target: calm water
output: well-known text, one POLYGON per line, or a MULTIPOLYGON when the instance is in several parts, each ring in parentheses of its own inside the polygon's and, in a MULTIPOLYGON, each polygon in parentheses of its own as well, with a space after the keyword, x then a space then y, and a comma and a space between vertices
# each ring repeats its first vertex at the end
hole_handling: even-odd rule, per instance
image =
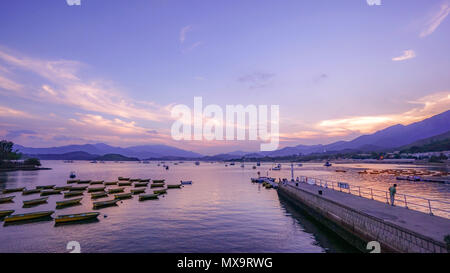
MULTIPOLYGON (((0 227, 0 252, 67 252, 66 245, 68 241, 78 241, 81 245, 81 252, 351 252, 355 251, 344 242, 279 197, 275 190, 268 190, 257 184, 250 183, 250 177, 255 177, 258 170, 263 174, 270 168, 271 164, 264 164, 256 170, 251 169, 250 163, 243 169, 239 165, 226 167, 221 163, 202 163, 197 167, 191 162, 175 165, 171 163, 168 172, 155 164, 121 163, 92 164, 87 162, 63 163, 59 161, 43 161, 43 165, 53 170, 0 173, 0 188, 25 187, 31 189, 38 185, 58 184, 65 185, 70 171, 75 171, 80 179, 114 181, 120 176, 139 178, 166 179, 166 183, 176 183, 182 180, 194 180, 193 185, 188 185, 180 189, 172 189, 158 200, 138 201, 137 197, 119 202, 118 206, 101 209, 98 222, 54 227, 52 221, 47 221, 0 227)), ((296 175, 309 175, 323 178, 352 180, 352 182, 384 188, 392 181, 385 178, 380 181, 368 179, 359 179, 351 172, 339 174, 318 164, 307 164, 296 168, 296 175)), ((7 194, 16 196, 14 203, 0 204, 0 210, 15 209, 16 213, 49 210, 55 210, 55 202, 63 199, 62 195, 49 196, 48 203, 32 208, 22 208, 22 200, 37 199, 39 195, 22 196, 21 193, 7 194)), ((401 189, 449 201, 449 190, 446 185, 432 184, 413 184, 405 181, 398 184, 401 189)), ((54 215, 92 211, 92 201, 86 192, 81 205, 56 211, 54 215)), ((290 177, 290 172, 288 168, 277 172, 273 171, 268 174, 275 177, 290 177)))

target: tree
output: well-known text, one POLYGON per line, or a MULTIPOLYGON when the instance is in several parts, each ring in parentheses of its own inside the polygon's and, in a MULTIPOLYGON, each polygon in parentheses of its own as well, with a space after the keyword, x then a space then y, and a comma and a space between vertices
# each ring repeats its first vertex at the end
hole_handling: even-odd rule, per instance
POLYGON ((24 161, 24 165, 39 166, 41 166, 40 160, 36 158, 29 158, 24 161))
POLYGON ((0 160, 15 160, 20 159, 21 155, 17 151, 13 151, 13 147, 14 143, 10 141, 5 140, 1 140, 3 141, 0 141, 0 160))

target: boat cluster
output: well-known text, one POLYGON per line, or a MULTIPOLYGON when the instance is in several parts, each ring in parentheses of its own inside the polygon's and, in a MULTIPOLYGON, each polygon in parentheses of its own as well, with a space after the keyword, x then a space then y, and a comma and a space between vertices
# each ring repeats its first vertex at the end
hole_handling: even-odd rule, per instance
MULTIPOLYGON (((142 179, 138 178, 134 179, 127 177, 118 177, 117 181, 89 180, 71 179, 67 181, 67 185, 62 186, 48 185, 38 186, 34 189, 18 188, 9 188, 2 191, 3 194, 8 194, 20 192, 24 195, 40 194, 40 198, 32 199, 23 201, 23 208, 35 207, 41 204, 47 203, 48 195, 59 195, 63 194, 65 200, 56 201, 56 209, 59 209, 80 204, 85 194, 90 194, 91 201, 112 196, 112 199, 101 201, 93 201, 93 209, 98 209, 110 206, 117 206, 117 202, 121 200, 133 198, 133 195, 137 195, 140 201, 152 199, 158 199, 159 195, 166 194, 168 189, 173 189, 180 188, 184 185, 192 184, 192 181, 182 181, 176 184, 166 184, 164 179, 142 179)), ((14 214, 15 210, 0 210, 0 220, 4 220, 5 225, 10 223, 34 220, 46 218, 50 218, 54 211, 40 211, 28 213, 14 214)), ((74 222, 96 219, 100 213, 96 212, 85 212, 76 214, 60 215, 55 218, 55 224, 74 222)), ((16 196, 10 195, 11 196, 0 197, 0 203, 11 203, 16 196)))
POLYGON ((260 177, 258 178, 251 178, 251 182, 254 183, 259 183, 263 185, 266 189, 277 188, 278 188, 278 184, 275 180, 275 178, 267 177, 260 177))

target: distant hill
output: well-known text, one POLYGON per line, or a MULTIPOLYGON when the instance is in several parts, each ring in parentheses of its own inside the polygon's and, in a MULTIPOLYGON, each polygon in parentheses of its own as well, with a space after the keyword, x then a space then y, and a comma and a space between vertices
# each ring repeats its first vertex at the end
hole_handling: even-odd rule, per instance
POLYGON ((399 148, 399 150, 404 153, 419 153, 430 152, 443 151, 450 150, 450 131, 446 132, 446 133, 439 135, 427 138, 417 141, 405 146, 399 148))
POLYGON ((99 155, 91 154, 84 152, 79 151, 75 152, 72 152, 60 154, 25 154, 25 158, 29 158, 33 157, 42 160, 87 160, 92 161, 90 160, 107 161, 139 161, 139 158, 128 157, 118 154, 108 154, 100 156, 99 155))
POLYGON ((62 154, 74 152, 83 152, 93 155, 120 154, 129 157, 136 157, 140 159, 151 158, 160 158, 168 156, 190 158, 197 158, 203 156, 200 154, 165 145, 150 145, 134 146, 126 148, 116 147, 101 143, 96 144, 72 145, 56 147, 42 148, 31 148, 15 144, 14 148, 25 154, 32 154, 36 155, 49 154, 62 154))
POLYGON ((139 161, 139 159, 134 157, 128 157, 118 154, 105 154, 107 155, 100 156, 96 158, 95 159, 95 160, 102 161, 139 161))

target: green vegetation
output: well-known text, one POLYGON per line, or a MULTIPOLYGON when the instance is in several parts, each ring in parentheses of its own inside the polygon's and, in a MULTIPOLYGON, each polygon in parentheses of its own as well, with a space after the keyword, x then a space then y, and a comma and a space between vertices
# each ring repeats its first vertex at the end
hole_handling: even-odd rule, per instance
POLYGON ((41 166, 40 160, 36 158, 29 158, 24 161, 24 165, 35 166, 41 166))
POLYGON ((21 154, 16 151, 13 151, 13 147, 14 143, 10 141, 5 140, 1 140, 3 141, 0 141, 0 162, 8 160, 17 160, 21 158, 21 154))

